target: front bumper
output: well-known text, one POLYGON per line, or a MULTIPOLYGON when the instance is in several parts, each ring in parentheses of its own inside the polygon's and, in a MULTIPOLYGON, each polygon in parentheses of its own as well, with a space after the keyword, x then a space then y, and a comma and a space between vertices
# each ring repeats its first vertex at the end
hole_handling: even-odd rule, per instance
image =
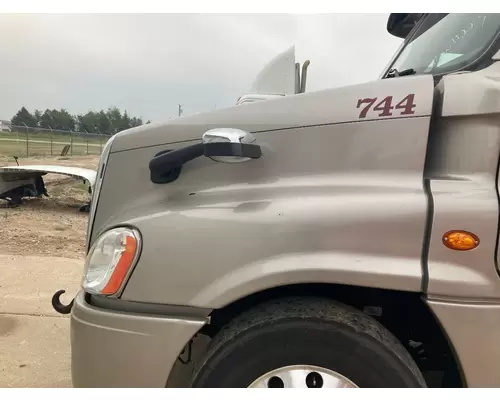
POLYGON ((206 319, 184 319, 173 317, 127 313, 96 308, 86 302, 85 293, 81 292, 75 297, 71 315, 71 326, 72 378, 74 387, 165 387, 172 368, 183 348, 201 328, 206 323, 206 319))

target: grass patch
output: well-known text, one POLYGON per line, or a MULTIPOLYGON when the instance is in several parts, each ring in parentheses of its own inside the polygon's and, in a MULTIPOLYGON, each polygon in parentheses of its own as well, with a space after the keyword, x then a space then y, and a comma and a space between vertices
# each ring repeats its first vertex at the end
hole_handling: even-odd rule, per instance
POLYGON ((28 140, 54 141, 55 142, 71 143, 71 141, 78 142, 87 142, 95 144, 105 143, 110 137, 106 135, 98 135, 90 134, 88 135, 77 133, 52 132, 54 133, 46 132, 37 132, 29 131, 28 133, 19 131, 21 132, 0 132, 0 139, 12 139, 26 141, 26 137, 28 134, 28 140))
MULTIPOLYGON (((59 156, 61 153, 65 145, 70 143, 52 141, 45 141, 37 140, 32 142, 30 137, 27 143, 25 139, 21 141, 0 140, 0 155, 11 157, 15 156, 22 157, 45 156, 59 156)), ((105 144, 105 141, 96 144, 89 141, 73 140, 70 150, 68 152, 67 156, 100 155, 102 148, 105 144)))

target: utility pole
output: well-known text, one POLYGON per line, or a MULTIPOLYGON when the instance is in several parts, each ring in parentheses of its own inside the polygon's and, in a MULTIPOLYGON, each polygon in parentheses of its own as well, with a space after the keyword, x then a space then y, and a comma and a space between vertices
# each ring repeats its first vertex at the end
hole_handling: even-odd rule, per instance
POLYGON ((182 105, 180 104, 178 104, 178 114, 179 118, 181 116, 183 111, 182 109, 182 105))

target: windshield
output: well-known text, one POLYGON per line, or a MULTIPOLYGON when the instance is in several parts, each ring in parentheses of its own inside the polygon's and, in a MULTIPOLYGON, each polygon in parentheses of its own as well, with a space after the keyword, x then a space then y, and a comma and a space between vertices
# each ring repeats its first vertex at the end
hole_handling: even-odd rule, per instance
POLYGON ((413 70, 412 73, 421 74, 441 74, 456 71, 467 66, 474 61, 489 47, 499 31, 500 25, 500 14, 429 14, 411 37, 406 45, 391 67, 399 72, 413 70))

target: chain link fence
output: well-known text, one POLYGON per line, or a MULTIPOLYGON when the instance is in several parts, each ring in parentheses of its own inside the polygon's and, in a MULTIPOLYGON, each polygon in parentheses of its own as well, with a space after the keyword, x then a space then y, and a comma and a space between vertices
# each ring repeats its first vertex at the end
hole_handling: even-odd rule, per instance
POLYGON ((21 157, 62 156, 100 155, 105 144, 110 137, 109 135, 105 135, 93 133, 56 130, 18 126, 11 125, 9 130, 0 131, 0 155, 21 157))

